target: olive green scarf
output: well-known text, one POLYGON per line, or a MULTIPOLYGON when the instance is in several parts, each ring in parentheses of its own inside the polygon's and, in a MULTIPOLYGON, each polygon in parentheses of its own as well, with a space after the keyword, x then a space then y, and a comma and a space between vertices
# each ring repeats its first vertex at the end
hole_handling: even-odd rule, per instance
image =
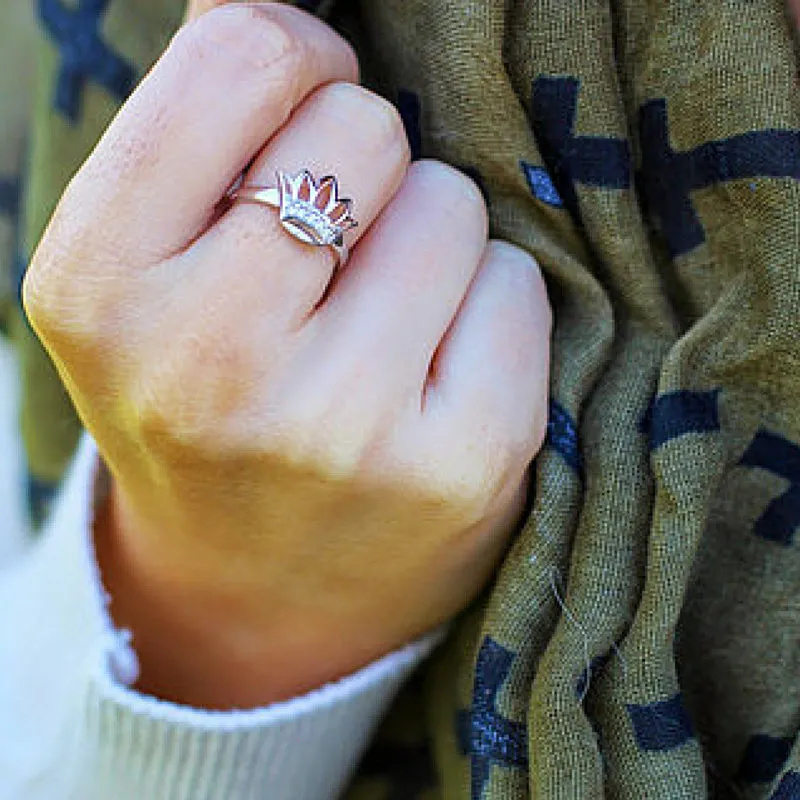
MULTIPOLYGON (((371 83, 400 105, 415 154, 441 158, 470 172, 487 193, 495 234, 534 252, 547 277, 555 314, 550 420, 547 443, 537 461, 529 515, 485 597, 460 618, 448 642, 396 704, 352 788, 351 798, 584 799, 603 798, 800 798, 800 100, 797 40, 781 0, 338 0, 330 18, 358 44, 371 83)), ((19 252, 29 255, 60 193, 134 81, 160 52, 182 17, 181 0, 48 0, 36 31, 37 76, 32 133, 26 149, 17 135, 2 138, 0 180, 15 177, 28 153, 19 252), (99 33, 94 45, 70 52, 66 41, 78 31, 99 33)), ((71 453, 80 430, 64 392, 19 313, 11 311, 7 323, 21 356, 23 383, 22 426, 29 460, 31 497, 39 516, 71 453)), ((17 41, 24 24, 10 2, 0 11, 3 76, 30 51, 17 41)), ((22 119, 22 79, 3 91, 0 124, 22 119)))

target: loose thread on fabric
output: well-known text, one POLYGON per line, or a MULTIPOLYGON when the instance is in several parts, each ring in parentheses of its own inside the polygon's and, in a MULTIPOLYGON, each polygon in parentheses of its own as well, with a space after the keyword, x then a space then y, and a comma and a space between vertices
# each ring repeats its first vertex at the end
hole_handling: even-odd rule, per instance
MULTIPOLYGON (((567 618, 576 626, 583 638, 583 643, 586 679, 578 699, 578 704, 582 706, 588 694, 592 677, 592 661, 590 651, 590 636, 586 629, 567 605, 559 590, 559 585, 561 581, 561 576, 557 567, 552 566, 550 572, 550 587, 559 606, 567 618)), ((627 663, 619 647, 612 641, 610 646, 620 661, 623 677, 627 676, 627 663)))

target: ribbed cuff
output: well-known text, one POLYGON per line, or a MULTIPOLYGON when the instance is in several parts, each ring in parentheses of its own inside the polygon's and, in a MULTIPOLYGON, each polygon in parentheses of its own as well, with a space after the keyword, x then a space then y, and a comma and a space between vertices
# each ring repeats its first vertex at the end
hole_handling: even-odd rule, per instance
POLYGON ((143 698, 115 686, 99 675, 92 683, 86 706, 86 752, 92 759, 85 763, 78 797, 96 799, 168 798, 178 800, 229 800, 269 796, 270 800, 316 800, 339 797, 368 742, 371 734, 398 688, 430 648, 416 645, 384 658, 350 677, 301 698, 259 710, 213 714, 143 698))

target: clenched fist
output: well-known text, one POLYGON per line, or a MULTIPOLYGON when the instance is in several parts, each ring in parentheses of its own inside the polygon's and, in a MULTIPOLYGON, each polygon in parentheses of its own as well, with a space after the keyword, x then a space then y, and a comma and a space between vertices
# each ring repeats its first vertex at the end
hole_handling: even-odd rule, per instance
POLYGON ((498 564, 524 506, 529 464, 540 446, 545 426, 550 316, 543 284, 534 260, 512 245, 487 240, 487 214, 480 192, 463 174, 434 161, 410 164, 401 119, 390 104, 357 85, 357 64, 349 46, 325 25, 302 12, 279 5, 228 5, 187 24, 120 113, 66 191, 35 254, 23 288, 25 307, 112 474, 114 488, 95 528, 98 555, 117 623, 132 630, 141 665, 140 688, 177 701, 220 708, 264 703, 296 694, 352 671, 448 620, 474 598, 498 564), (305 168, 317 176, 335 174, 360 226, 347 233, 352 258, 337 272, 332 249, 303 244, 281 227, 276 211, 260 205, 219 203, 243 169, 245 185, 274 185, 277 169, 293 173, 305 168))

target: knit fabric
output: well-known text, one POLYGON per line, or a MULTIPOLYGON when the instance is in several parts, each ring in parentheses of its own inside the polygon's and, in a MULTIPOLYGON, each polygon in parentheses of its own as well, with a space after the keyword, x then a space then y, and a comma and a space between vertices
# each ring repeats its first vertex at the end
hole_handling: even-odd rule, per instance
MULTIPOLYGON (((399 105, 415 156, 436 157, 462 168, 482 187, 489 203, 493 233, 534 253, 547 278, 555 318, 549 435, 537 462, 529 510, 491 587, 459 620, 444 649, 397 702, 349 794, 352 800, 674 798, 800 799, 800 338, 800 102, 797 36, 782 0, 343 0, 322 5, 359 48, 368 82, 399 105)), ((165 44, 182 16, 179 0, 39 0, 39 66, 20 252, 28 257, 61 191, 124 97, 165 44)), ((79 425, 57 378, 19 313, 10 314, 9 326, 23 358, 23 428, 31 473, 31 498, 40 517, 79 436, 79 425)), ((3 19, 1 55, 17 34, 3 19)))

